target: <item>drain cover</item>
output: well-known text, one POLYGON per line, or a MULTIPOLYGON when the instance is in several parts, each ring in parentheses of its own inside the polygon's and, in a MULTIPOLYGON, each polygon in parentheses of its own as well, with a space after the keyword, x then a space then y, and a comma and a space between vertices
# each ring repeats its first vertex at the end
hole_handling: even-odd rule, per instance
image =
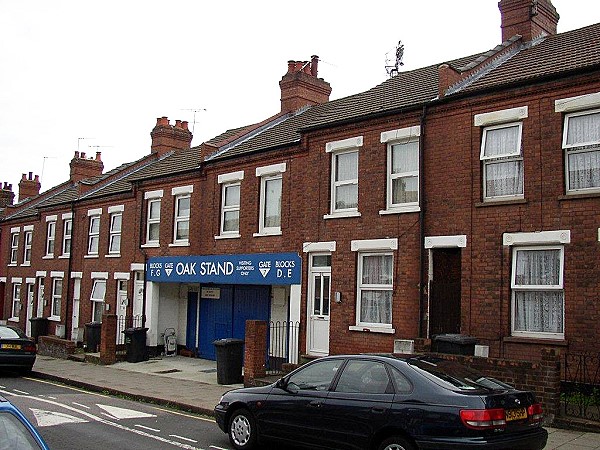
POLYGON ((213 368, 209 369, 199 370, 199 372, 204 373, 213 373, 217 372, 217 369, 216 368, 213 368))

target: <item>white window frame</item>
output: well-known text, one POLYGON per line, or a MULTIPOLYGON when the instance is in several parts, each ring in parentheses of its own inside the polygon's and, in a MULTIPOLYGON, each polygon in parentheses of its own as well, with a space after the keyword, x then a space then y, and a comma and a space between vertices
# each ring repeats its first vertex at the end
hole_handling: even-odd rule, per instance
POLYGON ((33 228, 29 228, 25 227, 24 230, 24 242, 23 257, 23 261, 22 266, 31 266, 32 248, 33 232, 33 228))
POLYGON ((330 213, 324 216, 324 219, 328 219, 348 217, 356 217, 361 215, 358 210, 359 190, 359 150, 363 143, 363 135, 358 137, 350 138, 338 141, 330 142, 326 144, 326 152, 331 154, 331 168, 330 191, 330 213), (336 166, 337 158, 343 155, 351 154, 356 152, 356 178, 340 181, 336 181, 336 166), (337 191, 341 186, 356 185, 357 189, 356 207, 344 208, 337 208, 336 203, 337 191))
POLYGON ((385 132, 381 133, 380 141, 387 144, 387 178, 386 201, 386 210, 380 211, 380 214, 391 214, 407 212, 415 212, 420 211, 419 202, 420 204, 420 126, 409 127, 385 132), (412 144, 414 141, 417 145, 416 149, 417 155, 417 170, 404 172, 392 173, 393 169, 393 154, 395 146, 400 145, 412 144), (417 200, 414 202, 393 203, 393 184, 395 179, 410 178, 416 178, 417 180, 417 200))
POLYGON ((352 331, 363 331, 385 333, 392 334, 396 332, 393 326, 393 298, 395 275, 395 262, 394 253, 398 248, 398 241, 395 237, 390 239, 359 240, 351 241, 351 250, 357 253, 357 274, 356 285, 357 287, 355 325, 348 328, 352 331), (373 323, 361 321, 361 303, 363 290, 370 290, 387 291, 391 292, 391 300, 390 323, 373 323), (363 260, 365 256, 384 256, 392 258, 392 265, 391 284, 363 284, 362 280, 363 260))
POLYGON ((511 270, 511 321, 512 335, 531 338, 554 339, 564 339, 565 315, 564 269, 564 245, 527 245, 519 246, 513 246, 511 270), (546 332, 524 331, 516 330, 516 292, 521 291, 562 291, 562 333, 546 332), (560 271, 558 284, 554 285, 517 285, 516 280, 517 253, 520 251, 542 251, 544 250, 558 250, 560 253, 560 271))
POLYGON ((110 213, 109 245, 108 252, 109 256, 119 256, 121 247, 121 239, 123 214, 121 209, 121 211, 115 211, 110 213), (118 221, 118 229, 117 226, 117 219, 118 221))
POLYGON ((571 188, 570 184, 569 167, 569 156, 574 154, 587 153, 596 153, 600 154, 600 140, 596 141, 584 142, 573 144, 568 144, 567 142, 569 122, 571 118, 576 117, 594 114, 600 114, 600 109, 590 109, 592 110, 581 111, 565 114, 564 121, 562 146, 565 154, 564 158, 565 162, 565 187, 567 194, 580 193, 596 193, 600 192, 600 186, 595 186, 580 188, 571 188))
POLYGON ((73 222, 71 217, 63 218, 63 225, 62 248, 62 256, 66 257, 71 255, 70 254, 72 238, 73 222))
POLYGON ((146 242, 145 246, 158 246, 160 241, 160 226, 161 214, 162 198, 151 198, 147 200, 146 242), (158 239, 150 239, 151 233, 151 228, 156 227, 158 228, 158 239), (151 217, 152 209, 152 205, 157 205, 158 217, 151 217))
POLYGON ((237 182, 223 183, 221 191, 222 192, 221 213, 220 218, 221 222, 220 227, 220 236, 240 237, 240 223, 239 223, 241 204, 241 182, 237 182), (225 230, 225 218, 228 213, 237 213, 238 219, 238 224, 237 229, 231 230, 225 230), (231 188, 237 188, 239 192, 237 204, 227 204, 227 191, 231 188))
POLYGON ((60 320, 61 314, 62 293, 64 288, 63 283, 63 277, 52 277, 52 290, 51 313, 51 320, 60 320), (60 283, 60 291, 61 292, 57 293, 57 287, 60 283))
POLYGON ((100 225, 101 215, 94 215, 89 217, 89 222, 88 245, 88 255, 99 255, 99 245, 100 225), (97 224, 97 227, 94 226, 97 224))
POLYGON ((16 265, 18 262, 18 256, 19 238, 20 232, 18 231, 11 231, 11 246, 10 261, 10 265, 16 265))
POLYGON ((12 284, 13 287, 12 292, 11 315, 10 319, 18 321, 20 313, 21 307, 21 294, 22 280, 15 281, 14 278, 12 284))
POLYGON ((260 178, 260 190, 259 213, 259 228, 258 233, 255 233, 254 236, 274 235, 281 235, 282 207, 281 209, 283 190, 283 174, 286 170, 287 167, 286 163, 281 163, 268 166, 260 167, 256 169, 256 176, 260 178), (272 181, 279 181, 281 186, 279 202, 279 226, 266 226, 265 222, 267 194, 267 184, 272 181))
POLYGON ((180 195, 176 195, 174 199, 174 210, 173 233, 173 245, 189 245, 189 232, 191 212, 191 194, 182 194, 180 195), (178 226, 187 222, 188 226, 188 238, 182 239, 177 239, 177 234, 178 226), (180 202, 185 199, 189 199, 189 206, 187 215, 181 215, 179 211, 180 207, 180 202))
POLYGON ((90 300, 92 303, 91 314, 91 320, 97 322, 102 322, 102 316, 104 312, 105 306, 105 300, 107 285, 107 279, 103 277, 104 278, 94 278, 93 281, 92 289, 90 293, 90 300), (94 297, 95 293, 97 293, 96 288, 100 288, 101 285, 103 285, 104 289, 101 297, 94 297), (99 313, 100 320, 95 320, 98 312, 97 308, 100 308, 100 315, 99 313))
POLYGON ((46 226, 47 226, 46 241, 46 248, 45 257, 54 257, 55 244, 56 236, 56 219, 52 220, 48 220, 46 226))
POLYGON ((488 126, 483 129, 481 147, 480 158, 482 165, 483 197, 484 201, 497 201, 517 199, 524 199, 524 174, 522 150, 522 131, 523 127, 522 122, 509 122, 503 124, 488 126), (504 195, 500 195, 492 196, 487 193, 487 167, 494 164, 503 163, 520 163, 521 165, 521 183, 523 187, 523 192, 504 195), (514 151, 499 155, 487 156, 485 153, 487 137, 488 132, 500 129, 517 127, 518 133, 517 145, 514 151))

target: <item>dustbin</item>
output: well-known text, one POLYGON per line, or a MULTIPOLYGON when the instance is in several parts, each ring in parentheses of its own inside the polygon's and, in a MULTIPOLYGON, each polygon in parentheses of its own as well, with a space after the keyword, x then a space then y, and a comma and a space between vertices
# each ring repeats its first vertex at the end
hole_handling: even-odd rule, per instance
POLYGON ((242 382, 243 349, 244 341, 239 339, 229 338, 212 341, 216 348, 217 368, 217 384, 234 384, 242 382))
POLYGON ((37 344, 39 336, 46 336, 48 333, 48 318, 42 317, 35 317, 30 319, 31 327, 31 337, 37 344))
POLYGON ((128 328, 123 331, 125 335, 126 353, 126 361, 134 363, 149 360, 146 344, 146 333, 149 328, 136 327, 134 328, 128 328))
POLYGON ((85 335, 86 351, 91 352, 98 352, 101 340, 101 322, 91 322, 85 324, 85 335))
POLYGON ((432 340, 432 352, 463 355, 474 355, 474 350, 477 339, 473 337, 459 334, 440 334, 434 336, 432 340))

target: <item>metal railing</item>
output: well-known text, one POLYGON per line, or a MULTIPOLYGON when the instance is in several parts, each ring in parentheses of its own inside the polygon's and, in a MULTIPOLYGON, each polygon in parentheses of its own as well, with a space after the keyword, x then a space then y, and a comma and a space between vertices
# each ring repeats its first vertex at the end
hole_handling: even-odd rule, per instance
POLYGON ((266 361, 267 375, 274 375, 283 373, 283 364, 288 363, 297 364, 299 360, 299 334, 300 326, 299 322, 289 321, 273 321, 269 323, 268 344, 268 353, 266 361))
POLYGON ((575 417, 588 420, 600 421, 600 354, 578 353, 564 353, 563 374, 561 382, 561 414, 567 416, 575 417))
POLYGON ((125 335, 123 331, 129 328, 142 327, 142 315, 138 315, 134 316, 127 315, 125 316, 118 316, 117 319, 116 342, 117 346, 125 344, 125 335))

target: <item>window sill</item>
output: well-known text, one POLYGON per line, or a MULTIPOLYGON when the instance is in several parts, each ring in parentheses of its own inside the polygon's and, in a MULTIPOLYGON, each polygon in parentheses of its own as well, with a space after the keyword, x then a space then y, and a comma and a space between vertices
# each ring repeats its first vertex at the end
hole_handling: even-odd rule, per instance
POLYGON ((502 200, 489 200, 482 202, 474 203, 476 208, 482 207, 499 206, 511 205, 528 204, 527 200, 522 198, 515 199, 509 200, 508 199, 502 200))
POLYGON ((17 267, 17 263, 10 263, 12 264, 8 264, 7 267, 17 267))
POLYGON ((143 244, 139 247, 144 248, 158 248, 160 247, 160 243, 158 242, 152 242, 144 244, 143 244))
POLYGON ((19 321, 19 317, 11 317, 6 320, 9 322, 14 322, 18 323, 19 321))
POLYGON ((190 245, 189 241, 184 241, 186 242, 181 241, 183 242, 177 242, 171 243, 167 246, 172 247, 189 247, 190 245))
POLYGON ((68 259, 70 258, 70 254, 64 254, 57 257, 60 259, 68 259))
POLYGON ((556 338, 529 337, 521 336, 510 336, 503 338, 503 343, 519 343, 530 344, 549 345, 547 344, 558 346, 568 346, 568 341, 564 339, 556 338))
POLYGON ((26 262, 22 264, 21 263, 21 267, 30 267, 31 265, 31 263, 30 262, 26 262))
POLYGON ((84 255, 84 259, 92 259, 99 258, 99 255, 89 254, 88 255, 84 255))
POLYGON ((600 197, 600 192, 596 191, 594 192, 576 192, 568 193, 565 195, 559 196, 558 199, 559 201, 568 200, 584 199, 591 198, 596 198, 600 197))
POLYGON ((353 211, 349 212, 345 212, 333 213, 322 216, 325 220, 332 219, 349 218, 360 217, 361 213, 357 211, 353 211))
POLYGON ((279 231, 277 232, 261 232, 255 233, 254 232, 253 237, 260 237, 277 236, 281 236, 283 232, 279 231))
POLYGON ((349 330, 351 331, 368 332, 374 333, 393 334, 395 333, 395 329, 390 327, 366 326, 363 326, 358 325, 354 326, 349 326, 349 330))
POLYGON ((406 213, 421 212, 421 208, 417 205, 413 206, 399 207, 395 207, 389 208, 385 210, 380 210, 379 213, 380 215, 384 215, 399 214, 406 213))
POLYGON ((49 316, 48 319, 49 321, 60 322, 60 316, 49 316))
POLYGON ((223 234, 221 235, 215 235, 214 238, 215 240, 232 239, 241 238, 241 235, 239 234, 233 234, 225 235, 227 234, 223 234))
POLYGON ((50 259, 54 259, 54 255, 46 255, 41 258, 45 260, 50 259))
POLYGON ((119 254, 107 254, 106 253, 105 258, 120 258, 121 256, 120 252, 119 254))

